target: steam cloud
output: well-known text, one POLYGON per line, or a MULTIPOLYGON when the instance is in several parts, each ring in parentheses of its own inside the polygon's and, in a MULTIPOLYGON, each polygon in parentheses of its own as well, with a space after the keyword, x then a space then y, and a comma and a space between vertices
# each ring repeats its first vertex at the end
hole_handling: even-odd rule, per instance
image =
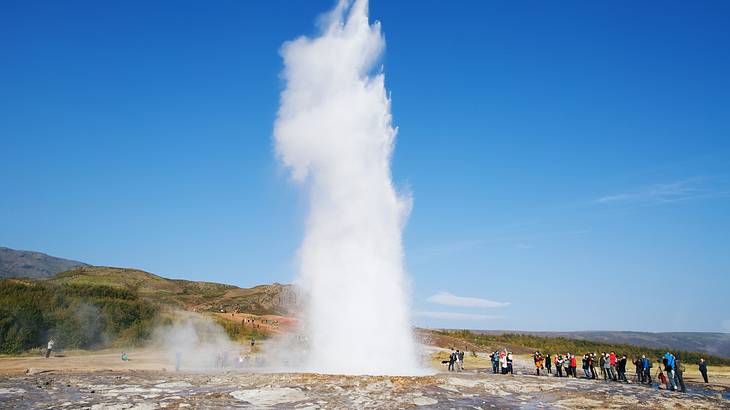
POLYGON ((274 134, 277 153, 296 181, 302 183, 308 190, 310 207, 305 236, 300 249, 300 268, 298 282, 307 299, 303 326, 310 346, 304 366, 307 370, 328 373, 361 374, 412 374, 419 371, 409 315, 408 281, 404 271, 401 232, 410 210, 411 198, 397 195, 391 180, 390 161, 397 131, 391 125, 390 101, 385 89, 383 73, 371 74, 385 46, 379 23, 369 24, 367 0, 341 1, 320 22, 321 33, 315 38, 302 37, 284 44, 281 51, 285 66, 283 75, 286 85, 275 125, 274 134))

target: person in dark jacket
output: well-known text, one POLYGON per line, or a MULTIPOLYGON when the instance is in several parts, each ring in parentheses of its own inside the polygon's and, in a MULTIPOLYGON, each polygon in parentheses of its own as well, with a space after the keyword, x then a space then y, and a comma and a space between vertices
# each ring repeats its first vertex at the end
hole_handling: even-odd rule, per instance
POLYGON ((675 359, 674 367, 675 371, 675 380, 677 385, 678 383, 681 392, 686 392, 686 388, 683 379, 683 374, 685 370, 684 364, 680 359, 680 354, 678 353, 675 359))
POLYGON ((551 368, 552 370, 552 359, 550 354, 548 353, 545 357, 545 366, 548 374, 550 374, 552 373, 551 368))
POLYGON ((582 358, 582 367, 585 377, 586 378, 590 378, 589 361, 589 354, 586 353, 582 358))
POLYGON ((625 355, 624 355, 619 359, 617 361, 617 365, 618 381, 622 381, 627 383, 628 381, 626 378, 626 371, 627 359, 625 355))
POLYGON ((643 364, 640 357, 637 356, 632 362, 632 363, 635 367, 636 381, 640 383, 642 383, 643 371, 643 364))
POLYGON ((452 350, 450 356, 449 355, 448 371, 454 371, 454 364, 456 360, 456 354, 452 348, 452 350))
POLYGON ((595 353, 590 353, 589 356, 589 366, 591 373, 592 379, 597 379, 597 374, 595 368, 595 353))
POLYGON ((704 358, 700 358, 699 366, 699 370, 704 380, 704 383, 708 383, 707 366, 707 364, 704 358))

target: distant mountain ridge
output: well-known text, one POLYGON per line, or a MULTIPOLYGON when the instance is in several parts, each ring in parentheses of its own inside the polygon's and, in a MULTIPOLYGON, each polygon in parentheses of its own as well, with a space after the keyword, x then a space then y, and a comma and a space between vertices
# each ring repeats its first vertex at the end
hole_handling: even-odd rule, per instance
POLYGON ((58 273, 79 267, 88 265, 82 262, 55 257, 39 252, 16 250, 5 247, 0 247, 0 279, 5 278, 22 278, 41 279, 50 277, 58 273))
POLYGON ((488 330, 474 330, 475 333, 499 335, 509 333, 530 335, 546 337, 558 337, 616 344, 628 344, 653 348, 667 348, 682 351, 695 351, 730 358, 730 334, 715 332, 645 332, 631 331, 574 331, 558 332, 536 331, 488 330))

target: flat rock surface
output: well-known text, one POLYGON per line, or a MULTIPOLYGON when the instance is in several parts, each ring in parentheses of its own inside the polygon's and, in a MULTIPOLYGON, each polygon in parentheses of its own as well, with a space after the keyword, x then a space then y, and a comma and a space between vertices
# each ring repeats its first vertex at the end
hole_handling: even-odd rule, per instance
POLYGON ((514 376, 472 372, 439 374, 421 377, 348 376, 278 373, 175 373, 159 371, 109 371, 87 372, 50 371, 43 373, 0 376, 0 408, 135 409, 182 408, 285 408, 308 409, 351 408, 548 408, 628 408, 707 409, 730 408, 728 392, 719 393, 694 387, 687 393, 670 392, 643 385, 519 374, 514 376))

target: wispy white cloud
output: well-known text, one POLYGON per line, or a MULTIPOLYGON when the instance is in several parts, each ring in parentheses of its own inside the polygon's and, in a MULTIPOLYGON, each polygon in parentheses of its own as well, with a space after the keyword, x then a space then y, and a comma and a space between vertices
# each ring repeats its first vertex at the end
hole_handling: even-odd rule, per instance
POLYGON ((419 317, 439 319, 458 320, 478 321, 485 320, 498 320, 504 318, 501 316, 487 315, 481 314, 463 313, 457 312, 435 311, 416 311, 412 313, 414 316, 419 317))
POLYGON ((459 296, 446 292, 441 291, 427 298, 429 302, 441 305, 450 306, 474 308, 494 308, 507 306, 510 304, 506 302, 498 302, 480 298, 459 296))
POLYGON ((592 202, 596 204, 611 205, 611 204, 620 205, 653 206, 693 200, 706 199, 730 196, 730 190, 722 189, 715 184, 715 179, 710 177, 694 177, 669 183, 655 184, 638 189, 628 191, 604 196, 594 199, 592 202))

